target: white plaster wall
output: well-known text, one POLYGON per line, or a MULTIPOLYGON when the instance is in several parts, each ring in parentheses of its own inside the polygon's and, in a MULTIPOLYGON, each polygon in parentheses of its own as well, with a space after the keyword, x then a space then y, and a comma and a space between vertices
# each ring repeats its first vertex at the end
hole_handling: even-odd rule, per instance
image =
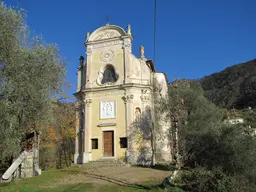
POLYGON ((130 62, 129 64, 131 69, 131 73, 129 77, 131 80, 130 82, 138 84, 150 85, 150 80, 152 71, 150 69, 147 65, 145 61, 141 59, 136 58, 131 52, 130 57, 130 62))
POLYGON ((156 72, 155 74, 154 72, 154 77, 156 84, 160 86, 159 89, 160 87, 160 93, 159 93, 162 97, 166 97, 168 94, 168 84, 167 79, 164 73, 162 73, 156 72))
MULTIPOLYGON (((155 128, 157 129, 157 152, 160 157, 160 160, 165 161, 171 161, 171 129, 171 120, 168 111, 161 111, 161 115, 157 114, 156 115, 156 125, 160 127, 155 128)), ((164 102, 168 105, 168 84, 167 79, 164 73, 154 73, 154 83, 157 87, 155 94, 155 109, 156 111, 159 106, 160 108, 160 103, 158 102, 164 102)))

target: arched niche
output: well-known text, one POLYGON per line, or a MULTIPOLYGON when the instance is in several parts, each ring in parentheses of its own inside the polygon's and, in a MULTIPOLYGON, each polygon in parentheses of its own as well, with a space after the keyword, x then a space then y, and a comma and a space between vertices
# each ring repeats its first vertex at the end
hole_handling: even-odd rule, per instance
POLYGON ((99 70, 97 80, 97 84, 101 86, 102 85, 109 85, 114 84, 118 81, 119 77, 119 73, 116 68, 112 65, 110 64, 108 64, 104 66, 99 70))

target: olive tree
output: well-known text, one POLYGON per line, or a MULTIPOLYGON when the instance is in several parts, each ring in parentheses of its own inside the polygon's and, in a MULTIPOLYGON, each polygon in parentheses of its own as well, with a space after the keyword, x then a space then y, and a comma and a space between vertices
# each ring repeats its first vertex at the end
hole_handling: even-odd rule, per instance
MULTIPOLYGON (((193 82, 180 80, 171 85, 170 86, 170 114, 175 120, 179 137, 174 138, 174 142, 179 142, 178 151, 178 155, 180 159, 181 167, 185 167, 195 171, 201 167, 212 175, 210 176, 205 183, 204 171, 199 170, 196 174, 197 176, 189 174, 190 179, 184 178, 184 185, 193 186, 196 190, 194 191, 205 191, 203 190, 199 190, 194 186, 199 185, 205 187, 210 183, 214 184, 215 188, 210 188, 213 192, 221 185, 226 186, 225 182, 229 179, 231 183, 237 183, 230 189, 226 189, 222 191, 234 191, 236 188, 239 191, 251 191, 255 190, 256 180, 256 176, 255 172, 256 168, 255 164, 256 158, 256 150, 255 152, 256 143, 255 136, 251 134, 247 134, 244 129, 243 125, 231 125, 223 123, 223 110, 217 107, 204 97, 204 93, 201 87, 193 82), (223 175, 220 179, 218 175, 223 175), (196 177, 202 176, 202 179, 196 177)), ((183 170, 183 176, 187 173, 183 170)))
POLYGON ((6 160, 17 156, 21 149, 23 135, 27 132, 34 131, 39 131, 47 126, 52 116, 51 101, 57 98, 60 92, 65 72, 65 63, 60 56, 56 45, 45 43, 41 37, 31 37, 28 26, 25 23, 25 12, 21 9, 15 9, 11 7, 7 7, 3 2, 0 5, 0 122, 1 126, 0 131, 0 163, 6 160))

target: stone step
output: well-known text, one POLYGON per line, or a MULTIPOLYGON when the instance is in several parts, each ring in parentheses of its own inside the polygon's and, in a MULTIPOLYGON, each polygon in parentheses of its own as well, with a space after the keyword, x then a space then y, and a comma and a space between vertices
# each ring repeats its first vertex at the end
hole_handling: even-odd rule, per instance
POLYGON ((88 163, 84 164, 84 166, 89 167, 129 167, 130 165, 122 161, 114 159, 100 159, 96 161, 91 161, 88 163))

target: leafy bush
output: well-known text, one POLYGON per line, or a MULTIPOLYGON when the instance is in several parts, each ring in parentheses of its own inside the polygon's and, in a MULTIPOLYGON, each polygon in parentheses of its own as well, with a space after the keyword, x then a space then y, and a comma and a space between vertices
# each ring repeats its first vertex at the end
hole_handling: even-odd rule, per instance
POLYGON ((237 192, 236 186, 234 184, 234 180, 230 177, 226 175, 221 171, 217 169, 210 171, 207 170, 202 168, 198 168, 196 169, 184 171, 183 172, 180 176, 175 182, 177 183, 179 187, 186 191, 195 192, 199 192, 197 191, 204 192, 208 192, 212 191, 221 192, 237 192))
POLYGON ((170 187, 166 189, 165 188, 165 192, 185 192, 183 190, 177 187, 170 187))
POLYGON ((163 170, 174 171, 176 169, 176 165, 172 164, 164 163, 158 163, 153 167, 154 169, 163 170))
POLYGON ((56 158, 55 160, 56 154, 56 150, 55 146, 51 145, 49 146, 44 146, 40 147, 40 152, 39 150, 40 157, 39 159, 40 167, 42 170, 46 170, 48 169, 55 168, 56 166, 56 158))

